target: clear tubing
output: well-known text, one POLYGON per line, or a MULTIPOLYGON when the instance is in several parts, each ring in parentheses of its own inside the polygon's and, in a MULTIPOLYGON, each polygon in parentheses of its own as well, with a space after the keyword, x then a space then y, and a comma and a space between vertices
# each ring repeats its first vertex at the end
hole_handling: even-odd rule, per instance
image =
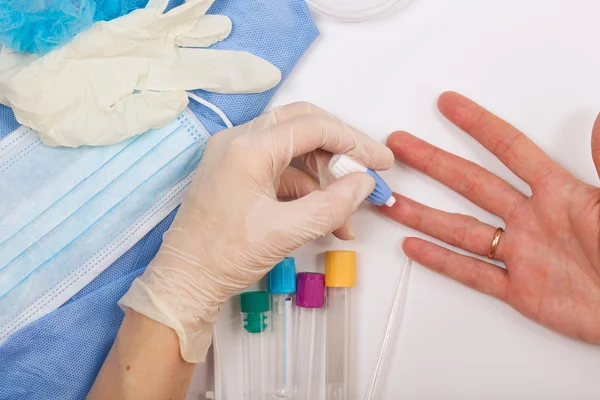
POLYGON ((321 387, 320 382, 322 371, 321 367, 322 363, 320 358, 322 346, 322 338, 324 318, 323 308, 307 308, 297 307, 297 313, 298 317, 296 341, 295 380, 296 391, 294 396, 294 400, 312 400, 319 399, 322 394, 320 390, 321 387))
POLYGON ((380 353, 376 362, 370 382, 364 400, 375 400, 380 398, 380 396, 387 370, 387 366, 390 354, 393 352, 393 345, 399 331, 408 285, 411 264, 412 260, 405 256, 405 263, 399 280, 382 343, 380 353))
POLYGON ((351 373, 353 366, 351 354, 352 312, 352 305, 353 287, 327 287, 327 318, 326 322, 327 326, 326 351, 326 400, 354 400, 352 387, 351 386, 352 378, 351 373))
POLYGON ((242 323, 245 329, 242 330, 242 343, 244 379, 244 400, 264 400, 268 398, 269 392, 268 386, 269 368, 269 324, 267 312, 263 313, 254 313, 248 314, 242 313, 242 323), (249 326, 253 327, 251 329, 245 328, 249 326))
POLYGON ((293 394, 293 357, 294 353, 293 344, 294 323, 292 303, 292 294, 272 294, 272 313, 271 324, 272 328, 271 345, 271 353, 273 388, 271 397, 275 399, 290 398, 293 394))

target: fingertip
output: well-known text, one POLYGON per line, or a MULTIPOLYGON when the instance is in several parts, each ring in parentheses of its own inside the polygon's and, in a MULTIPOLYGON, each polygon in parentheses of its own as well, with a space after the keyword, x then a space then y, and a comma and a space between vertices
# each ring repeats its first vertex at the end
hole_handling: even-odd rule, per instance
POLYGON ((404 135, 409 134, 405 131, 399 130, 400 131, 395 131, 393 132, 387 137, 386 142, 386 146, 391 147, 396 144, 398 140, 402 140, 401 139, 404 135))
POLYGON ((400 203, 400 197, 401 197, 398 193, 394 192, 392 194, 396 201, 390 208, 386 205, 378 206, 376 207, 378 211, 387 216, 392 218, 396 208, 399 207, 400 203))
POLYGON ((452 115, 452 110, 459 106, 463 103, 469 99, 456 92, 452 91, 446 91, 439 96, 437 102, 437 107, 440 112, 445 116, 452 115))
POLYGON ((395 160, 395 156, 393 152, 390 148, 386 146, 384 152, 385 150, 385 166, 384 170, 387 170, 392 168, 394 164, 395 160))
POLYGON ((401 239, 401 245, 403 250, 408 249, 406 248, 411 248, 410 246, 414 245, 414 239, 416 239, 417 238, 406 236, 401 239))
POLYGON ((339 228, 332 232, 333 235, 339 239, 345 241, 350 241, 356 239, 356 230, 354 224, 350 218, 343 226, 339 228))
POLYGON ((418 256, 418 253, 419 239, 414 237, 405 237, 401 239, 401 248, 405 255, 413 260, 417 254, 418 256))
POLYGON ((600 113, 598 113, 595 119, 593 126, 593 130, 594 132, 599 130, 600 128, 600 113))
POLYGON ((413 135, 405 131, 395 131, 389 135, 386 141, 386 145, 397 159, 397 154, 402 148, 404 146, 407 139, 413 137, 413 135))
POLYGON ((445 91, 439 95, 437 102, 438 106, 442 106, 451 103, 457 99, 461 98, 465 97, 454 91, 445 91))

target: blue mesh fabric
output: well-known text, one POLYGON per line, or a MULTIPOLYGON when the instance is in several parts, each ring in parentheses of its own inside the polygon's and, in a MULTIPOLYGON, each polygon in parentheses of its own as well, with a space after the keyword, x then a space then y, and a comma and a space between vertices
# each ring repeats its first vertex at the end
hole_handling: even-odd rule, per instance
MULTIPOLYGON (((89 390, 113 342, 124 315, 116 304, 135 278, 141 274, 158 249, 163 234, 172 221, 173 213, 142 240, 87 286, 61 307, 11 336, 0 348, 0 399, 83 399, 89 390)), ((245 49, 266 59, 281 69, 284 80, 308 47, 319 33, 303 0, 217 0, 210 12, 228 15, 235 25, 231 36, 217 47, 232 49, 245 49)), ((250 120, 262 112, 274 94, 275 90, 255 95, 223 95, 198 92, 199 95, 216 104, 237 124, 250 120)), ((190 106, 212 134, 224 128, 210 112, 190 102, 190 106)), ((0 106, 0 139, 18 126, 9 109, 0 106)))
POLYGON ((68 42, 79 32, 90 27, 96 21, 109 21, 139 8, 145 7, 149 0, 5 0, 1 0, 0 5, 0 42, 9 48, 22 52, 44 54, 68 42))

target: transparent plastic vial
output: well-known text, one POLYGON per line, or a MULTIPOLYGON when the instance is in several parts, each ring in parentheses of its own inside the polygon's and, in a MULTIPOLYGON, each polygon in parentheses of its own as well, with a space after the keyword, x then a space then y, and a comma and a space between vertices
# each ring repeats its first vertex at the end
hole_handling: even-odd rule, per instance
POLYGON ((355 400, 353 382, 352 328, 353 300, 354 287, 356 283, 356 253, 351 251, 327 251, 326 256, 326 265, 325 284, 327 288, 326 348, 326 400, 355 400))
POLYGON ((390 312, 387 325, 384 334, 379 355, 375 364, 364 400, 376 400, 380 399, 384 381, 388 374, 388 365, 390 356, 393 352, 395 342, 398 336, 400 328, 400 323, 403 316, 403 310, 405 299, 407 294, 411 263, 411 259, 405 256, 405 263, 398 284, 390 312))
POLYGON ((240 295, 242 323, 242 346, 243 358, 244 400, 264 400, 268 398, 269 394, 269 341, 270 337, 269 332, 269 294, 265 291, 259 291, 255 292, 245 292, 240 295))
POLYGON ((297 290, 296 301, 297 311, 296 358, 294 371, 295 385, 294 400, 313 400, 322 398, 322 387, 321 383, 322 371, 323 330, 324 326, 324 295, 325 275, 318 273, 298 273, 297 278, 297 290))
POLYGON ((410 0, 306 0, 307 3, 311 9, 320 14, 339 20, 351 22, 359 22, 384 17, 393 13, 405 5, 410 0))
POLYGON ((271 372, 270 376, 272 380, 271 385, 272 391, 270 396, 274 399, 288 399, 292 397, 293 391, 294 334, 294 317, 293 296, 296 291, 296 271, 294 258, 288 257, 274 267, 268 274, 268 287, 272 302, 271 313, 271 372))

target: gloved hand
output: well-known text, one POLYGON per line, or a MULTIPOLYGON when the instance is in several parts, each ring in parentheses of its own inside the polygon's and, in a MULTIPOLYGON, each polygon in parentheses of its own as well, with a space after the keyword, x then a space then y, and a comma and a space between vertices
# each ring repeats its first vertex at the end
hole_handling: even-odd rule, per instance
POLYGON ((36 130, 46 144, 53 146, 107 145, 164 125, 173 120, 188 104, 186 90, 200 89, 222 93, 252 93, 265 91, 277 85, 281 78, 280 71, 270 63, 247 52, 185 48, 178 46, 191 46, 206 47, 227 37, 231 30, 231 22, 228 17, 219 15, 203 15, 215 0, 193 0, 162 14, 169 1, 151 0, 147 8, 136 10, 124 16, 108 22, 98 22, 88 30, 80 33, 68 44, 41 57, 23 54, 4 48, 0 51, 0 103, 11 107, 18 122, 36 130))
MULTIPOLYGON (((118 303, 174 329, 179 336, 182 358, 191 363, 203 362, 210 343, 213 326, 220 308, 227 298, 261 279, 273 266, 291 252, 309 241, 325 235, 343 226, 374 188, 375 182, 369 175, 361 173, 350 174, 321 189, 314 176, 323 176, 332 153, 345 154, 374 170, 390 169, 394 161, 390 150, 320 109, 306 103, 296 103, 271 111, 248 123, 218 134, 211 139, 192 183, 171 227, 165 234, 160 250, 143 275, 135 280, 128 292, 118 303), (292 159, 299 159, 311 173, 289 166, 292 159), (296 199, 287 202, 277 199, 296 199)), ((341 238, 353 238, 343 229, 337 233, 341 238)))

